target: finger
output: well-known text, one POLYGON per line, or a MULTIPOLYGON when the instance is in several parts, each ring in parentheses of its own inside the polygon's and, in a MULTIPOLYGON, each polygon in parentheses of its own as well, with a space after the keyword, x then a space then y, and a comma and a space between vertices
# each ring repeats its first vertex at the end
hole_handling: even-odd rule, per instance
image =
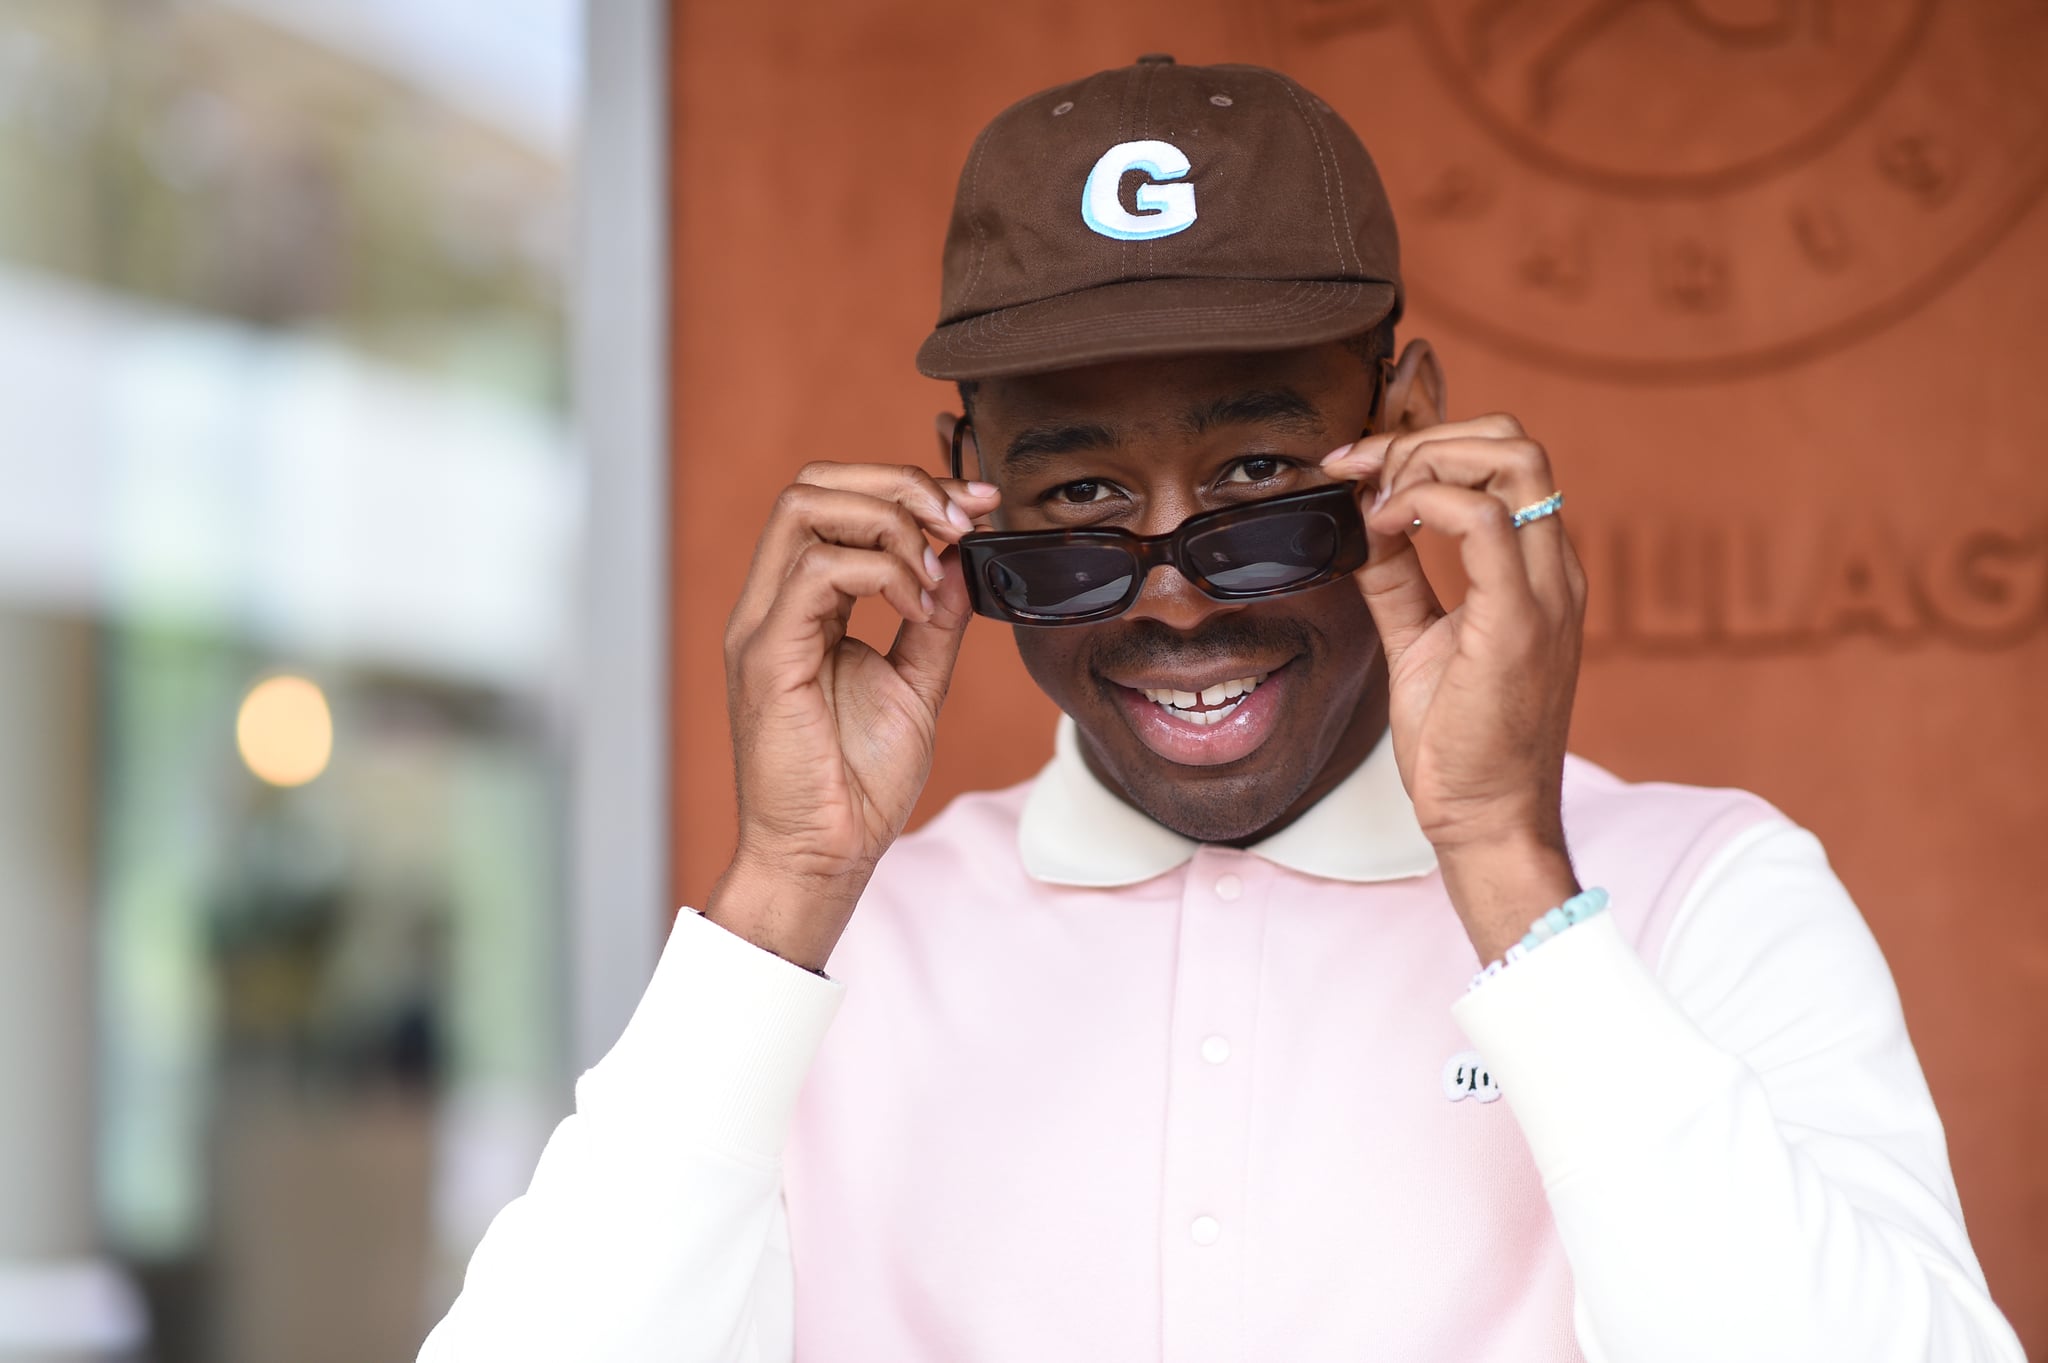
POLYGON ((842 638, 856 599, 879 596, 907 620, 928 621, 937 603, 901 559, 890 553, 821 542, 803 548, 757 628, 738 642, 738 665, 754 684, 799 684, 816 677, 826 649, 842 638))
MULTIPOLYGON (((1383 501, 1418 483, 1432 481, 1484 491, 1499 498, 1511 513, 1542 501, 1555 490, 1555 478, 1542 445, 1529 439, 1463 436, 1421 441, 1409 449, 1398 471, 1391 468, 1380 484, 1383 501)), ((1569 600, 1570 588, 1563 549, 1564 536, 1560 519, 1555 513, 1522 526, 1516 540, 1527 562, 1531 580, 1539 596, 1554 606, 1569 600)))
POLYGON ((972 611, 957 549, 950 549, 941 557, 944 571, 941 583, 932 593, 936 607, 927 621, 905 619, 887 656, 892 666, 935 716, 945 699, 972 611))
POLYGON ((1387 432, 1366 436, 1324 457, 1323 468, 1333 476, 1356 480, 1371 479, 1390 463, 1397 464, 1414 445, 1426 439, 1463 437, 1502 438, 1521 438, 1524 433, 1518 421, 1509 414, 1500 413, 1454 422, 1447 422, 1411 431, 1387 432))
POLYGON ((1505 414, 1490 415, 1397 433, 1390 438, 1379 483, 1382 490, 1393 484, 1421 447, 1435 442, 1470 439, 1487 440, 1516 440, 1526 438, 1517 419, 1505 414))
POLYGON ((1434 440, 1473 438, 1506 440, 1526 438, 1526 433, 1518 420, 1509 413, 1494 413, 1468 419, 1438 424, 1394 433, 1389 440, 1388 463, 1398 466, 1417 445, 1434 440))
POLYGON ((1321 469, 1332 477, 1344 480, 1377 484, 1377 479, 1394 436, 1390 433, 1365 436, 1326 455, 1321 462, 1321 469))
POLYGON ((901 505, 935 538, 952 543, 970 531, 975 515, 986 515, 1001 498, 992 484, 949 479, 941 480, 915 465, 847 464, 820 461, 806 465, 798 474, 797 482, 862 494, 901 505))
POLYGON ((1561 531, 1565 573, 1576 618, 1583 621, 1585 615, 1588 596, 1588 581, 1583 566, 1568 531, 1561 531))
POLYGON ((1398 466, 1390 461, 1381 486, 1397 491, 1412 482, 1428 479, 1495 493, 1513 509, 1548 495, 1554 488, 1554 478, 1545 449, 1530 438, 1446 437, 1418 442, 1401 453, 1398 466))
POLYGON ((1436 482, 1419 482, 1395 493, 1367 519, 1369 527, 1386 534, 1404 530, 1418 517, 1429 528, 1454 536, 1469 582, 1466 601, 1477 621, 1487 628, 1508 628, 1514 622, 1548 618, 1536 595, 1505 504, 1490 493, 1436 482))
POLYGON ((903 504, 799 481, 781 491, 759 543, 734 616, 740 630, 749 631, 768 610, 801 552, 815 543, 835 543, 855 548, 883 550, 901 559, 926 587, 937 586, 937 564, 920 523, 903 504))
POLYGON ((1368 561, 1355 578, 1372 615, 1389 667, 1394 666, 1406 649, 1446 614, 1426 575, 1412 538, 1404 530, 1389 534, 1377 533, 1368 528, 1368 561))

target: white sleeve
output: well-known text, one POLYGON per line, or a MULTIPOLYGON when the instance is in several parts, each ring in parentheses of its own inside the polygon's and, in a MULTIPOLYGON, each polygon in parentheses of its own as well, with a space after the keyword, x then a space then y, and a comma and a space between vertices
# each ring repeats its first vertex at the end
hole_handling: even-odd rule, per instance
POLYGON ((1605 914, 1570 929, 1453 1004, 1453 1014, 1481 1052, 1528 1139, 1574 1274, 1578 1341, 1592 1363, 2025 1363, 2016 1336, 1991 1300, 1966 1234, 1939 1119, 1908 1036, 1894 984, 1874 939, 1810 833, 1780 819, 1748 831, 1713 859, 1682 903, 1654 977, 1605 914))
POLYGON ((788 1363, 792 1353, 793 1303, 780 1162, 798 1092, 845 988, 780 959, 688 910, 678 919, 648 988, 617 1045, 576 1085, 576 1111, 555 1129, 527 1192, 497 1216, 469 1264, 461 1296, 424 1344, 419 1363, 788 1363))

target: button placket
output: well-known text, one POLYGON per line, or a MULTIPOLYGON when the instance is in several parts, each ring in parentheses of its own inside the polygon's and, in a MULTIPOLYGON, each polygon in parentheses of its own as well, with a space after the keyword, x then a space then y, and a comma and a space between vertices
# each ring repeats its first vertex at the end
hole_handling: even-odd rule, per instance
POLYGON ((1246 1232, 1245 1188, 1252 1114, 1252 1058, 1255 1048, 1269 869, 1247 853, 1204 846, 1189 864, 1183 886, 1172 1023, 1162 1222, 1163 1339, 1166 1356, 1184 1360, 1237 1359, 1246 1352, 1243 1281, 1246 1232))

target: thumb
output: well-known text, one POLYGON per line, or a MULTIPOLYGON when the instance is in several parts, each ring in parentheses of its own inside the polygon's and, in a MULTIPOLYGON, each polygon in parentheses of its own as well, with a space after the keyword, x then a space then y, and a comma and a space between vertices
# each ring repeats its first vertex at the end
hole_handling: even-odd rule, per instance
POLYGON ((939 558, 944 577, 931 592, 934 608, 927 622, 906 619, 899 629, 886 660, 935 716, 943 703, 972 612, 958 549, 950 548, 939 558))

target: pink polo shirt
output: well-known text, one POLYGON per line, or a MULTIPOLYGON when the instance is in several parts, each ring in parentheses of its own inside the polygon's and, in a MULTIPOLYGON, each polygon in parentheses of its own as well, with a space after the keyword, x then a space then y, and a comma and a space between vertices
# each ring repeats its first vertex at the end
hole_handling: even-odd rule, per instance
POLYGON ((1942 1137, 1881 956, 1811 837, 1743 792, 1625 783, 1575 758, 1566 769, 1564 821, 1581 883, 1608 888, 1615 905, 1470 993, 1474 959, 1385 745, 1296 825, 1249 851, 1196 845, 1143 818, 1093 780, 1063 723, 1054 762, 1026 787, 963 798, 885 856, 822 980, 685 913, 627 1035, 585 1079, 527 1194, 499 1217, 422 1359, 981 1360, 1402 1360, 1407 1363, 1561 1360, 2019 1360, 2018 1344, 1988 1297, 1961 1222, 1942 1137))

